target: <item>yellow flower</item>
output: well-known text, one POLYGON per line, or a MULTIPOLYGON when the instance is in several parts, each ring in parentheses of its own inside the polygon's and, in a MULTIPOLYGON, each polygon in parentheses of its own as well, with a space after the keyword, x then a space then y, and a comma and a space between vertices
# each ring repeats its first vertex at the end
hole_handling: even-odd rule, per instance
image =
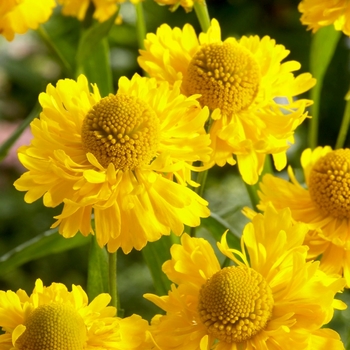
POLYGON ((159 348, 163 350, 198 350, 247 350, 274 349, 293 350, 345 349, 338 334, 332 330, 321 327, 329 322, 333 316, 334 308, 343 309, 347 306, 339 300, 333 298, 344 286, 345 282, 341 277, 328 276, 319 269, 319 262, 306 262, 307 247, 301 245, 307 229, 305 224, 293 224, 289 210, 278 213, 271 207, 267 209, 265 215, 258 214, 245 227, 241 241, 242 253, 227 246, 226 232, 217 247, 236 265, 221 268, 210 243, 201 238, 192 238, 185 234, 181 238, 182 245, 173 245, 171 249, 172 259, 164 263, 163 270, 173 284, 167 296, 146 295, 144 296, 165 311, 166 315, 156 315, 152 321, 151 332, 159 348))
POLYGON ((331 1, 327 0, 303 0, 299 3, 298 10, 302 13, 301 20, 302 24, 307 25, 307 29, 312 31, 314 33, 322 27, 328 26, 333 24, 335 29, 338 31, 343 31, 343 33, 349 36, 350 34, 350 4, 348 0, 335 0, 331 1))
POLYGON ((94 232, 91 223, 91 215, 93 210, 95 222, 95 233, 100 246, 107 244, 109 252, 115 252, 120 246, 126 254, 133 248, 142 249, 148 241, 158 240, 161 235, 169 235, 171 230, 177 235, 182 234, 184 225, 195 226, 200 225, 200 217, 208 217, 207 202, 185 185, 197 185, 191 180, 192 162, 209 160, 209 136, 205 134, 204 125, 209 111, 200 107, 195 95, 188 98, 180 94, 178 85, 170 89, 167 83, 158 84, 155 79, 143 78, 136 75, 130 80, 123 76, 119 81, 118 93, 101 99, 97 86, 93 84, 93 92, 90 92, 86 77, 82 75, 76 81, 68 79, 58 81, 57 86, 48 85, 46 92, 40 94, 39 101, 43 109, 40 118, 33 121, 31 127, 34 138, 29 146, 19 148, 19 159, 28 170, 14 184, 19 191, 27 191, 25 201, 30 203, 42 197, 45 206, 52 207, 64 203, 62 213, 56 217, 57 221, 52 227, 59 227, 59 232, 65 237, 72 237, 79 231, 85 236, 94 232))
POLYGON ((183 29, 177 28, 171 29, 166 23, 159 27, 156 34, 148 34, 145 41, 145 50, 140 50, 141 55, 138 59, 140 66, 153 77, 173 84, 178 80, 182 81, 181 90, 184 95, 201 94, 200 102, 212 111, 211 117, 214 121, 210 130, 213 152, 209 167, 215 163, 222 166, 228 163, 232 165, 236 163, 233 154, 237 157, 238 166, 245 182, 252 184, 256 183, 263 168, 266 154, 272 154, 277 169, 281 170, 286 164, 286 151, 294 140, 294 130, 307 116, 305 109, 312 102, 305 99, 295 99, 295 97, 311 88, 316 82, 308 72, 295 77, 293 71, 300 69, 300 64, 295 61, 280 62, 290 53, 283 45, 277 45, 274 40, 266 36, 260 39, 258 36, 242 37, 239 41, 231 36, 222 42, 220 26, 216 20, 212 20, 211 26, 207 33, 201 33, 198 38, 193 27, 187 23, 183 29))
POLYGON ((143 350, 150 342, 148 322, 135 314, 125 319, 121 319, 115 316, 117 310, 113 307, 107 306, 111 298, 108 294, 99 294, 89 305, 87 296, 81 287, 73 285, 71 293, 67 290, 66 286, 60 283, 54 283, 47 287, 43 286, 42 280, 38 279, 35 284, 35 288, 29 297, 25 291, 20 289, 16 293, 11 291, 0 291, 0 326, 4 332, 0 336, 0 350, 46 350, 50 349, 89 350, 110 350, 114 349, 143 350))
POLYGON ((350 160, 350 149, 332 150, 330 146, 318 147, 312 152, 309 148, 303 152, 301 158, 301 163, 304 173, 306 188, 298 182, 290 167, 289 174, 291 182, 269 175, 265 175, 260 185, 261 192, 259 192, 260 202, 259 209, 264 210, 270 202, 278 210, 286 207, 290 208, 293 219, 307 224, 310 230, 306 237, 305 242, 309 247, 309 258, 315 258, 322 254, 320 260, 322 269, 331 275, 335 273, 344 275, 348 287, 350 287, 350 160))
POLYGON ((171 5, 170 9, 171 11, 175 11, 179 6, 181 6, 186 10, 184 11, 189 12, 191 11, 193 7, 195 2, 197 2, 203 4, 204 4, 204 0, 155 0, 158 4, 163 5, 171 5))
POLYGON ((0 2, 0 32, 8 41, 12 41, 16 33, 21 34, 26 33, 30 29, 37 29, 40 23, 44 23, 49 19, 56 5, 55 0, 8 0, 0 2))
MULTIPOLYGON (((99 22, 103 22, 107 20, 116 13, 120 4, 126 2, 126 0, 58 0, 58 2, 62 7, 62 13, 63 15, 76 17, 80 21, 84 20, 90 5, 93 9, 93 18, 99 21, 99 22)), ((129 1, 135 4, 143 0, 131 0, 129 1)), ((118 16, 115 23, 120 23, 121 18, 118 16)))

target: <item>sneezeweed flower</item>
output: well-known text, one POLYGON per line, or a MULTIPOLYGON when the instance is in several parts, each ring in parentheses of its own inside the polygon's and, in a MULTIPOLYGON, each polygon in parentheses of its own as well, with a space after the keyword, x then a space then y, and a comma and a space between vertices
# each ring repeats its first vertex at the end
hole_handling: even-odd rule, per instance
POLYGON ((317 32, 320 28, 331 25, 334 25, 334 28, 338 31, 343 31, 343 33, 349 36, 350 34, 350 4, 348 0, 337 0, 333 1, 325 0, 303 0, 299 3, 298 10, 302 13, 301 20, 302 24, 307 25, 307 29, 312 31, 313 33, 317 32))
POLYGON ((8 41, 12 41, 16 34, 24 34, 30 29, 36 29, 40 26, 38 25, 46 22, 52 14, 53 10, 56 6, 55 0, 8 0, 0 2, 0 32, 8 41))
MULTIPOLYGON (((100 22, 104 22, 114 15, 118 9, 121 3, 127 2, 125 0, 58 0, 58 2, 62 7, 62 13, 63 15, 76 17, 78 20, 83 21, 88 11, 89 7, 93 7, 93 18, 100 22)), ((143 0, 131 0, 129 1, 135 4, 143 0)), ((116 20, 118 24, 121 22, 121 18, 118 16, 116 20)))
POLYGON ((310 230, 306 237, 305 242, 309 247, 309 258, 315 258, 320 256, 321 268, 331 275, 335 273, 344 275, 348 287, 350 287, 350 149, 343 149, 333 150, 330 146, 318 147, 312 152, 309 148, 303 152, 301 158, 301 163, 304 173, 306 187, 302 186, 295 177, 290 167, 289 172, 291 182, 271 175, 265 175, 260 185, 259 195, 260 199, 259 209, 264 210, 270 202, 278 211, 289 206, 293 219, 307 224, 310 230))
POLYGON ((101 98, 97 85, 91 93, 86 77, 82 75, 75 81, 68 79, 58 81, 57 86, 48 85, 46 92, 40 94, 39 101, 43 109, 39 119, 32 121, 31 128, 34 138, 29 146, 24 146, 18 150, 19 159, 28 170, 14 184, 19 191, 27 191, 24 201, 31 203, 43 196, 44 206, 51 207, 64 203, 63 210, 52 227, 59 227, 59 232, 65 237, 72 237, 79 231, 85 236, 94 232, 91 222, 92 211, 94 216, 96 238, 101 247, 107 244, 109 252, 115 252, 120 246, 126 254, 133 248, 142 249, 148 241, 154 241, 173 232, 177 235, 183 234, 184 225, 199 226, 201 217, 209 216, 208 203, 186 185, 197 185, 191 180, 192 162, 208 160, 210 151, 209 136, 205 133, 204 124, 208 116, 208 109, 201 109, 195 95, 188 98, 180 94, 179 87, 169 88, 167 83, 158 84, 155 79, 143 78, 135 74, 131 80, 121 77, 117 94, 101 98))
POLYGON ((91 350, 95 349, 104 350, 121 349, 136 350, 146 349, 150 345, 149 327, 148 322, 135 314, 124 319, 116 317, 116 309, 108 305, 111 297, 107 294, 101 294, 89 303, 86 294, 80 286, 72 285, 72 291, 68 291, 65 285, 58 283, 53 283, 46 288, 39 278, 31 295, 20 289, 16 293, 12 291, 0 291, 0 326, 4 332, 0 336, 0 350, 46 350, 50 349, 91 350))
POLYGON ((193 8, 195 2, 197 2, 203 4, 204 4, 204 0, 155 0, 158 4, 163 5, 170 5, 170 10, 173 11, 174 11, 180 6, 184 8, 186 12, 190 12, 193 8))
POLYGON ((232 165, 236 163, 233 154, 237 159, 239 169, 246 183, 253 184, 258 181, 258 176, 262 171, 266 155, 272 153, 277 170, 281 170, 286 164, 286 151, 294 141, 294 131, 307 116, 305 109, 312 101, 294 98, 310 89, 316 82, 308 72, 295 77, 293 72, 301 68, 297 61, 281 62, 290 52, 282 45, 278 45, 271 37, 245 36, 238 40, 231 36, 222 42, 220 25, 216 20, 212 20, 210 28, 207 33, 201 33, 198 38, 191 24, 186 24, 183 29, 177 28, 172 29, 166 24, 161 25, 155 34, 149 33, 145 40, 145 50, 140 50, 141 55, 138 59, 140 66, 153 77, 174 84, 177 80, 181 81, 181 91, 186 95, 201 94, 200 103, 204 106, 208 106, 212 112, 211 116, 213 123, 210 130, 213 152, 209 166, 215 163, 222 166, 228 163, 232 165))
POLYGON ((288 209, 277 213, 272 207, 267 209, 264 215, 258 213, 244 229, 241 243, 242 252, 229 248, 224 234, 218 247, 235 265, 221 268, 211 245, 203 238, 192 238, 185 234, 181 238, 181 245, 173 245, 171 249, 172 259, 164 263, 163 270, 173 284, 167 296, 146 295, 144 296, 165 311, 166 315, 155 315, 151 325, 151 333, 160 349, 214 350, 282 349, 286 350, 305 349, 345 349, 338 335, 334 330, 321 328, 331 320, 335 308, 344 309, 346 305, 333 297, 344 287, 345 281, 341 278, 327 275, 319 269, 319 262, 306 262, 307 247, 301 245, 308 227, 301 223, 292 223, 291 215, 288 209))

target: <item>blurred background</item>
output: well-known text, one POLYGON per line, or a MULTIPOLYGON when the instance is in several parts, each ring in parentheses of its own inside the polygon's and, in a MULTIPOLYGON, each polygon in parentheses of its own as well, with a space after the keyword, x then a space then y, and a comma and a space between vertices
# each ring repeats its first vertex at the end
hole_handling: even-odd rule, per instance
MULTIPOLYGON (((70 77, 50 47, 37 32, 30 31, 26 34, 17 36, 11 43, 0 37, 0 144, 2 144, 31 112, 35 107, 40 92, 44 91, 48 83, 56 84, 58 79, 70 77)), ((309 71, 309 53, 311 34, 300 22, 300 14, 297 9, 299 0, 207 0, 210 17, 218 20, 222 29, 222 37, 249 35, 270 36, 292 52, 286 59, 300 61, 302 68, 297 74, 309 71)), ((24 170, 17 160, 16 150, 19 145, 30 143, 30 131, 26 129, 4 160, 0 161, 0 262, 12 250, 48 230, 61 208, 45 208, 40 200, 30 205, 24 202, 24 194, 15 190, 13 183, 24 170)), ((0 272, 0 290, 16 290, 21 288, 31 293, 36 278, 41 278, 46 286, 54 282, 65 283, 69 289, 72 284, 79 284, 85 289, 90 240, 86 239, 79 247, 28 262, 10 271, 0 272)), ((319 145, 334 145, 344 110, 344 98, 349 86, 349 39, 344 36, 340 40, 325 79, 321 105, 319 145)), ((210 201, 210 208, 231 223, 240 233, 246 221, 240 211, 243 205, 250 205, 249 197, 236 172, 236 168, 229 166, 210 170, 205 196, 210 201)), ((149 319, 157 308, 142 298, 142 293, 153 292, 152 279, 140 252, 134 251, 126 256, 118 252, 119 289, 121 304, 126 316, 136 312, 149 319)), ((124 3, 121 8, 123 23, 113 28, 109 36, 111 51, 111 62, 115 87, 119 77, 125 75, 130 78, 135 72, 143 74, 137 64, 138 46, 135 31, 135 9, 130 3, 124 3)), ((145 0, 144 7, 147 31, 154 32, 161 23, 182 27, 186 23, 191 23, 199 34, 200 28, 194 12, 187 13, 180 7, 173 13, 165 6, 159 6, 152 0, 145 0)), ((50 30, 64 33, 73 46, 77 41, 81 23, 77 19, 61 16, 58 11, 45 26, 50 30)), ((306 148, 307 121, 296 131, 296 143, 289 152, 289 163, 294 167, 300 167, 299 159, 301 151, 306 148)), ((332 322, 345 338, 347 331, 342 325, 345 320, 349 321, 349 313, 344 313, 332 322)), ((204 230, 201 235, 210 237, 204 230)))

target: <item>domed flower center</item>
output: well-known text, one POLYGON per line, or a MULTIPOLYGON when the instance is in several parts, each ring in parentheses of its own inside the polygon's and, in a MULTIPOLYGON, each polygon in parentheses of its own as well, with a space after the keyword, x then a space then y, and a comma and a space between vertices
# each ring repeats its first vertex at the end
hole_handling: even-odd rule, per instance
POLYGON ((263 329, 271 317, 274 302, 271 290, 264 278, 259 273, 254 270, 244 266, 238 266, 236 267, 227 267, 214 274, 202 287, 200 291, 199 304, 199 313, 203 324, 207 327, 208 333, 218 339, 227 343, 237 342, 241 342, 251 338, 263 329))
POLYGON ((338 149, 327 154, 316 162, 310 173, 309 182, 309 189, 310 197, 323 213, 341 219, 350 218, 350 149, 338 149))
POLYGON ((57 304, 54 303, 46 305, 40 306, 31 313, 25 323, 26 329, 16 343, 16 349, 25 350, 46 350, 50 349, 61 350, 83 350, 86 337, 86 327, 82 318, 74 308, 68 304, 57 304))
POLYGON ((91 152, 95 156, 102 166, 107 167, 111 163, 115 164, 116 169, 125 170, 132 170, 142 165, 149 164, 155 155, 159 141, 159 119, 153 110, 143 101, 135 97, 126 95, 111 95, 103 99, 90 110, 83 121, 82 132, 82 142, 87 152, 91 152))
POLYGON ((183 87, 185 95, 197 94, 201 94, 200 102, 211 109, 220 108, 223 113, 228 115, 243 110, 251 105, 257 94, 260 80, 260 72, 258 64, 252 54, 245 48, 236 43, 228 42, 204 45, 195 55, 190 63, 183 82, 183 87))

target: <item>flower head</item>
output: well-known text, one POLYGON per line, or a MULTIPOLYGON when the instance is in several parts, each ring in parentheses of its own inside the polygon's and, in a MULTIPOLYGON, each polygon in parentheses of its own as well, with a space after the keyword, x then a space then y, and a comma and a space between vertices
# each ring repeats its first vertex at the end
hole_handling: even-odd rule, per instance
POLYGON ((141 55, 138 59, 140 66, 153 77, 173 84, 177 81, 181 81, 181 91, 186 95, 201 94, 200 101, 203 106, 208 106, 212 112, 211 116, 213 123, 210 130, 213 152, 211 159, 206 165, 210 166, 215 163, 221 166, 227 163, 233 165, 237 161, 233 158, 235 154, 244 181, 250 184, 256 183, 264 165, 266 154, 272 154, 277 170, 286 166, 286 151, 294 140, 294 131, 307 116, 305 109, 312 101, 294 98, 314 86, 315 81, 308 72, 295 77, 293 73, 301 67, 297 61, 281 62, 290 52, 282 45, 277 45, 274 40, 266 36, 261 39, 257 36, 243 37, 237 40, 231 36, 222 42, 220 26, 216 20, 212 20, 211 26, 207 33, 201 33, 198 38, 191 24, 186 24, 183 29, 177 28, 171 29, 166 23, 159 27, 156 34, 148 34, 145 41, 145 50, 140 50, 141 55))
POLYGON ((334 297, 344 286, 345 282, 342 278, 327 275, 319 269, 319 262, 306 262, 307 246, 301 246, 308 226, 302 224, 294 224, 288 209, 278 213, 271 207, 266 210, 265 215, 259 214, 245 227, 242 238, 242 252, 229 248, 224 234, 218 246, 221 252, 235 264, 222 269, 210 244, 202 238, 192 238, 185 234, 181 238, 181 245, 174 245, 171 249, 172 259, 164 263, 163 270, 171 281, 178 286, 173 285, 167 296, 146 295, 144 296, 165 311, 166 315, 156 315, 152 321, 151 332, 160 349, 210 350, 267 349, 282 349, 286 350, 303 349, 344 349, 338 334, 330 329, 320 328, 332 319, 334 308, 344 309, 345 305, 334 297))
POLYGON ((291 211, 293 219, 307 224, 309 231, 304 242, 309 246, 309 257, 314 258, 321 255, 320 261, 322 269, 331 274, 335 273, 344 275, 348 288, 350 284, 350 176, 350 149, 344 149, 332 150, 330 146, 325 147, 318 147, 312 152, 309 148, 303 152, 301 158, 301 164, 303 168, 306 187, 302 186, 296 179, 291 168, 289 172, 291 182, 269 175, 265 175, 260 185, 261 192, 259 192, 260 202, 259 209, 264 210, 269 202, 278 210, 289 207, 291 211))
POLYGON ((99 294, 89 305, 87 296, 81 287, 73 285, 70 293, 64 284, 54 283, 47 287, 43 286, 42 280, 38 279, 32 294, 28 296, 26 292, 20 289, 16 293, 11 291, 0 291, 0 326, 4 332, 0 337, 0 350, 45 350, 50 349, 91 350, 95 349, 106 350, 119 349, 138 350, 145 349, 149 343, 148 328, 148 322, 136 315, 123 319, 116 317, 116 309, 108 305, 111 297, 107 294, 99 294))
POLYGON ((350 6, 349 1, 345 0, 337 0, 333 1, 325 0, 302 0, 298 7, 299 11, 302 13, 301 20, 302 24, 307 25, 307 29, 312 31, 314 33, 322 27, 328 26, 333 24, 335 29, 339 31, 343 31, 346 35, 350 36, 350 6))
POLYGON ((24 34, 30 29, 37 29, 40 23, 44 23, 49 19, 52 14, 53 10, 56 6, 55 0, 9 0, 0 2, 0 32, 8 41, 12 41, 16 33, 19 34, 24 34))
POLYGON ((59 232, 65 237, 72 237, 79 231, 84 235, 95 233, 100 246, 107 244, 111 253, 120 247, 127 253, 133 248, 140 249, 149 241, 155 241, 163 234, 167 235, 171 230, 179 236, 183 231, 184 225, 198 226, 201 218, 209 215, 207 203, 186 185, 197 185, 191 180, 192 162, 209 160, 210 140, 203 127, 208 115, 208 109, 201 109, 195 95, 188 98, 180 94, 178 85, 170 89, 167 83, 158 84, 154 79, 142 78, 136 74, 130 81, 124 77, 119 80, 119 88, 117 94, 101 98, 97 86, 90 92, 86 77, 82 75, 75 81, 67 79, 58 81, 56 88, 49 84, 45 93, 40 94, 39 100, 43 109, 39 119, 33 120, 31 127, 34 138, 30 145, 19 149, 19 159, 28 170, 14 183, 17 190, 26 191, 25 201, 30 203, 43 196, 44 205, 52 208, 64 202, 63 210, 53 227, 59 226, 59 232), (90 223, 93 210, 95 221, 95 232, 90 223))
MULTIPOLYGON (((93 18, 100 22, 106 21, 115 14, 118 9, 120 4, 126 2, 126 0, 58 0, 58 2, 62 7, 62 13, 63 15, 76 17, 80 21, 84 20, 88 10, 91 5, 94 9, 93 14, 93 18)), ((120 23, 121 19, 118 15, 115 23, 120 23)), ((143 0, 129 0, 133 3, 137 3, 143 0)))

